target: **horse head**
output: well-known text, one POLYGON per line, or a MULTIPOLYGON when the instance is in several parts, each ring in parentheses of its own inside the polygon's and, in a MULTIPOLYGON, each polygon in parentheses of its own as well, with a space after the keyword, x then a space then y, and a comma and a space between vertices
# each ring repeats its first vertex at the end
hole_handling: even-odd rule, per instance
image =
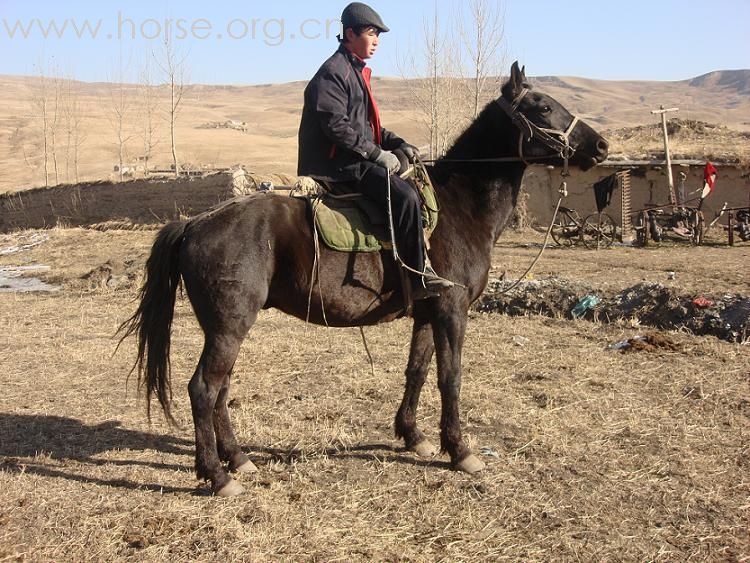
POLYGON ((518 156, 525 161, 543 164, 562 165, 567 168, 568 163, 586 170, 605 160, 608 154, 608 142, 591 127, 569 112, 565 107, 552 97, 541 92, 533 91, 525 76, 525 67, 519 68, 518 62, 513 62, 510 77, 502 88, 502 96, 495 101, 511 119, 520 131, 518 142, 518 156))

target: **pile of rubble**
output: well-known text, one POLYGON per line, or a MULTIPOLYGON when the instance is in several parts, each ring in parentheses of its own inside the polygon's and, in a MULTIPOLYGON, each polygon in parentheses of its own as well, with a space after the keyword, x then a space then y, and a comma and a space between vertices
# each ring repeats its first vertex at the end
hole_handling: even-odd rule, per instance
MULTIPOLYGON (((746 163, 750 158, 750 133, 737 131, 724 126, 697 120, 674 118, 667 121, 667 128, 672 150, 672 158, 676 160, 707 159, 717 163, 746 163)), ((609 130, 603 132, 604 137, 610 142, 610 152, 612 156, 629 159, 664 160, 663 135, 661 123, 655 122, 650 124, 609 130)))
POLYGON ((508 280, 490 282, 483 296, 474 304, 473 309, 479 312, 498 312, 513 316, 522 316, 536 314, 561 318, 582 318, 604 322, 627 321, 666 330, 685 329, 697 335, 712 335, 731 342, 747 342, 750 338, 750 298, 737 294, 713 295, 681 295, 676 290, 657 283, 641 283, 615 293, 597 291, 581 283, 553 277, 544 279, 524 281, 508 291, 513 282, 508 280))
POLYGON ((226 121, 216 122, 208 122, 198 125, 197 128, 204 129, 231 129, 238 130, 243 132, 247 132, 248 127, 246 122, 243 121, 227 120, 226 121))

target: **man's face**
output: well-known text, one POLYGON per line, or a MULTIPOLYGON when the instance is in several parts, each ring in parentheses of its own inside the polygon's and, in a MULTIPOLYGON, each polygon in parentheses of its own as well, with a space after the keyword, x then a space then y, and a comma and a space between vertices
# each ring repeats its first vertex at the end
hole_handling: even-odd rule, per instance
POLYGON ((346 46, 356 55, 363 59, 370 59, 374 54, 378 45, 380 31, 374 27, 368 27, 362 31, 359 35, 355 33, 353 29, 347 28, 345 32, 347 40, 346 46))

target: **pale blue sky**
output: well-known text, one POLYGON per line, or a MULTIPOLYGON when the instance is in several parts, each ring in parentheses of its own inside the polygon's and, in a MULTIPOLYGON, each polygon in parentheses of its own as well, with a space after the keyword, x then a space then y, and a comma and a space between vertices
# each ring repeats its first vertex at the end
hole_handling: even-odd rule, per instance
MULTIPOLYGON (((336 48, 336 24, 331 24, 326 38, 326 20, 337 20, 347 1, 225 1, 161 0, 118 2, 88 1, 71 2, 0 0, 0 74, 35 74, 38 61, 54 59, 56 65, 83 81, 104 81, 115 77, 113 69, 121 51, 134 77, 140 60, 159 44, 159 39, 145 39, 163 34, 168 17, 177 43, 188 56, 191 83, 256 84, 309 79, 323 60, 336 48), (80 30, 87 20, 90 27, 84 38, 78 38, 74 25, 80 30), (61 39, 49 25, 53 22, 59 31, 68 20, 61 39), (49 33, 44 40, 39 24, 49 33), (98 26, 96 39, 89 33, 98 26)), ((709 3, 690 0, 635 0, 624 2, 581 0, 508 0, 499 4, 504 13, 508 61, 518 59, 531 75, 565 75, 618 80, 682 80, 715 70, 750 68, 750 0, 715 0, 709 3)), ((379 52, 370 63, 376 76, 399 76, 399 63, 408 51, 420 48, 424 17, 431 17, 435 7, 449 32, 457 33, 456 19, 466 2, 423 0, 374 0, 370 2, 392 31, 382 36, 379 52)))

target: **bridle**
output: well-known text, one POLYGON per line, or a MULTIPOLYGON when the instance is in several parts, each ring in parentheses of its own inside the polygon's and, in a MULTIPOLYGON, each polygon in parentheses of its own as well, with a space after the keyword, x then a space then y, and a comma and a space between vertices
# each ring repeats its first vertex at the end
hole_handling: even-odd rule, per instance
POLYGON ((485 158, 451 159, 442 158, 438 159, 422 160, 423 163, 451 162, 482 163, 519 162, 529 165, 530 161, 548 159, 549 155, 542 156, 524 155, 523 148, 524 144, 529 142, 536 137, 543 144, 554 151, 563 161, 562 176, 569 176, 568 165, 576 150, 569 142, 569 137, 579 122, 579 116, 573 115, 572 121, 565 130, 540 127, 532 122, 522 113, 517 108, 530 89, 524 87, 518 95, 510 103, 502 96, 494 101, 506 114, 520 131, 517 156, 485 158))
POLYGON ((524 142, 529 142, 535 137, 546 146, 556 152, 563 161, 563 175, 568 176, 568 161, 574 155, 576 148, 570 145, 569 137, 579 122, 578 116, 574 115, 572 121, 564 131, 550 128, 543 128, 533 123, 522 113, 518 111, 518 107, 523 99, 530 90, 524 87, 511 103, 503 97, 497 98, 495 102, 508 116, 521 132, 518 144, 518 158, 526 164, 529 164, 528 159, 534 157, 525 157, 523 153, 524 142))
POLYGON ((540 251, 523 274, 513 283, 498 293, 505 294, 516 287, 522 282, 535 266, 548 244, 549 238, 562 202, 567 195, 567 181, 569 161, 576 152, 576 148, 570 145, 569 137, 579 122, 578 116, 574 115, 572 121, 565 130, 540 127, 532 122, 522 113, 517 108, 530 89, 525 87, 510 103, 503 97, 496 99, 495 103, 506 113, 513 123, 520 131, 518 146, 518 156, 474 159, 447 159, 443 158, 426 162, 520 162, 529 165, 531 160, 539 160, 549 158, 549 156, 525 156, 523 152, 524 142, 529 142, 535 137, 543 144, 557 153, 563 161, 562 180, 558 190, 559 198, 556 205, 540 251))

